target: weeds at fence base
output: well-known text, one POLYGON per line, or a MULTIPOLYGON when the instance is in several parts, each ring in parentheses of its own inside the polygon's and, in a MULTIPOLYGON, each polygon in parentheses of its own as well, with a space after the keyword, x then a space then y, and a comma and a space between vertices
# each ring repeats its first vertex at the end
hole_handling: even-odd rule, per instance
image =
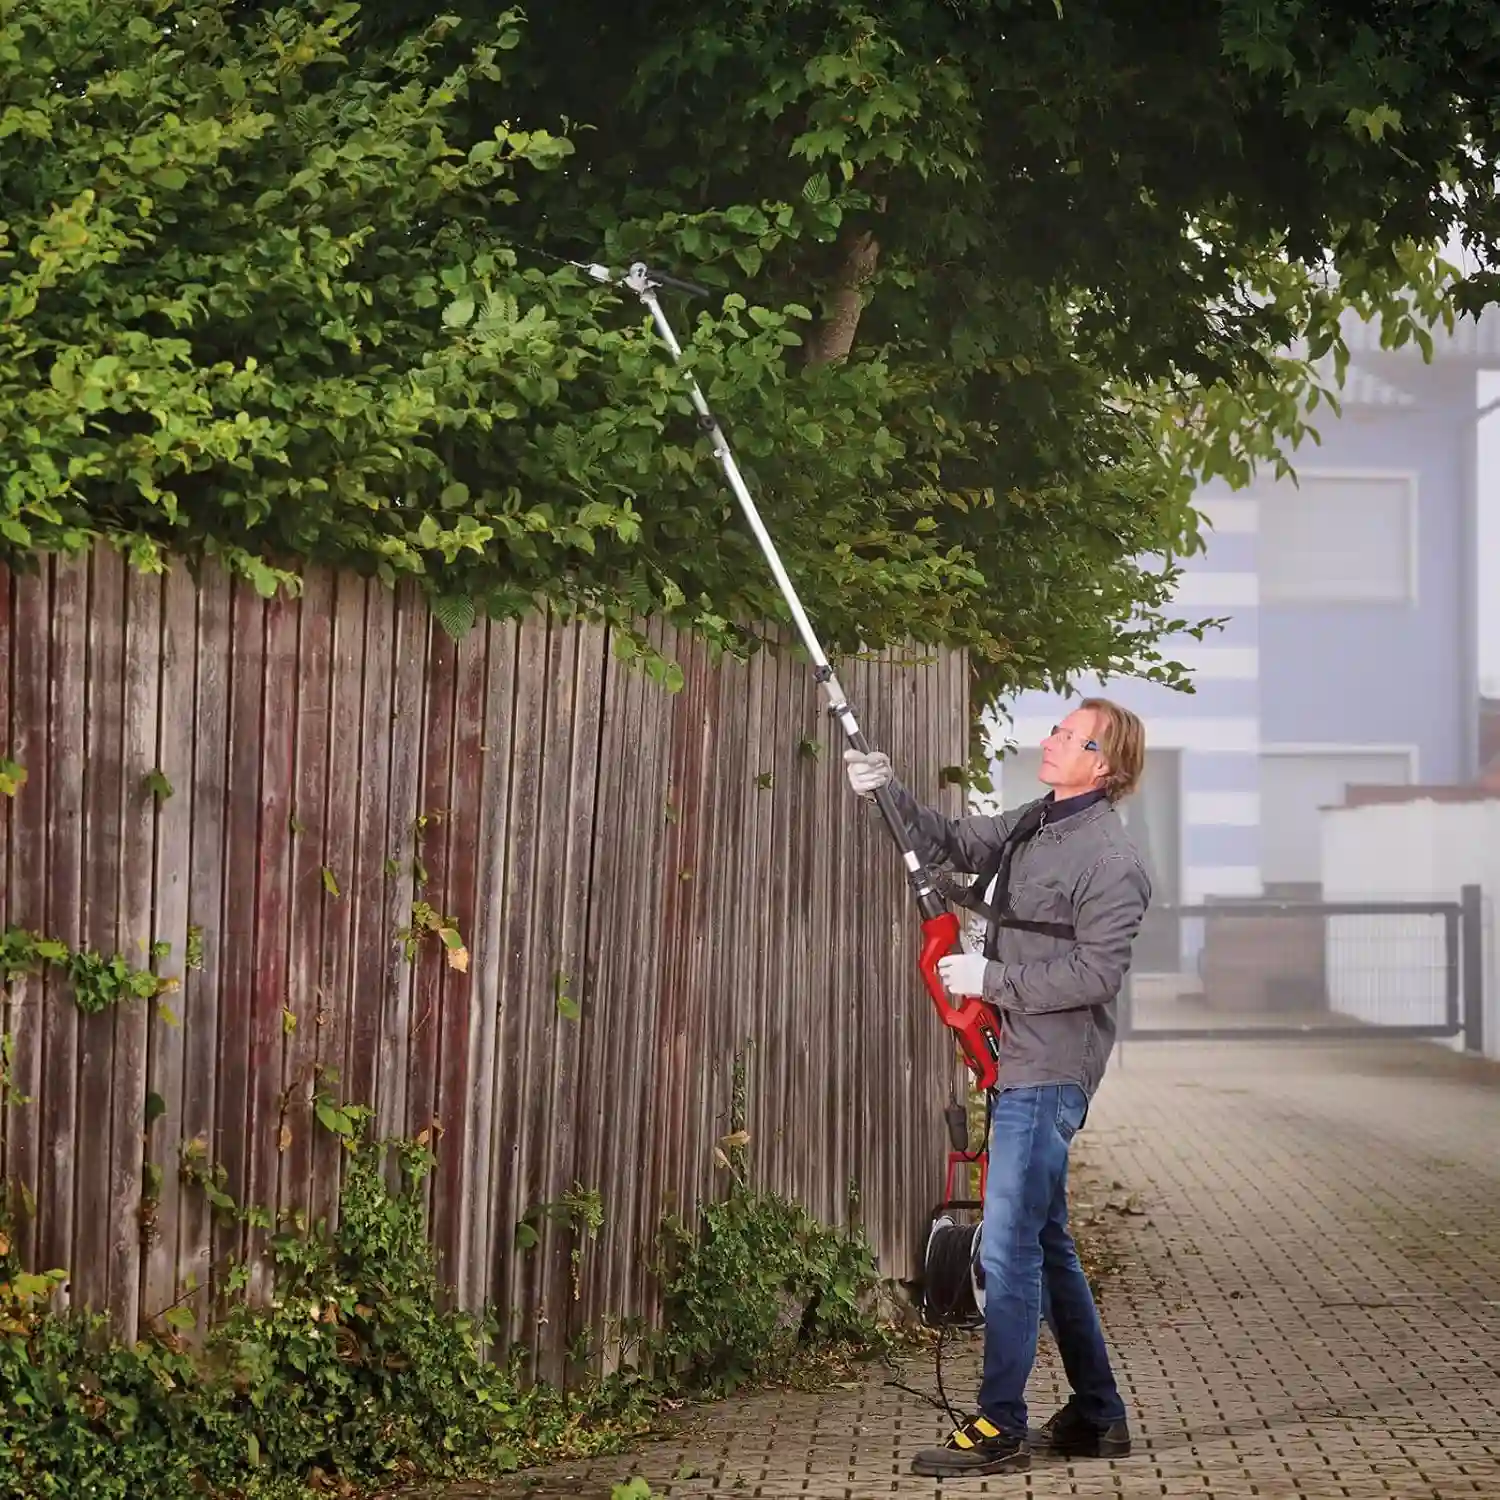
POLYGON ((268 1307, 235 1306, 191 1346, 180 1316, 132 1346, 109 1341, 100 1319, 51 1312, 56 1277, 22 1274, 0 1233, 0 1500, 87 1496, 92 1500, 307 1500, 314 1496, 353 1496, 418 1478, 489 1479, 541 1461, 611 1452, 645 1432, 668 1399, 725 1393, 759 1377, 802 1381, 836 1374, 857 1352, 886 1348, 887 1335, 873 1307, 880 1281, 861 1238, 820 1225, 795 1204, 738 1187, 695 1226, 671 1225, 663 1270, 666 1326, 646 1339, 637 1368, 569 1392, 523 1382, 517 1366, 486 1361, 486 1324, 443 1307, 418 1188, 433 1159, 421 1144, 356 1145, 346 1170, 337 1228, 273 1235, 276 1296, 268 1307), (382 1166, 393 1151, 401 1168, 393 1189, 382 1166))

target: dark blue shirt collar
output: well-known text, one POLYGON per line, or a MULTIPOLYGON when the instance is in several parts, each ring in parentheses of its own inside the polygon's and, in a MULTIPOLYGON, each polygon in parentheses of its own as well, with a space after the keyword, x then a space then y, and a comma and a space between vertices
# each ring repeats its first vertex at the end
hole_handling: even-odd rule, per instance
POLYGON ((1048 793, 1044 821, 1048 827, 1106 799, 1107 793, 1100 788, 1092 791, 1062 800, 1057 800, 1054 793, 1048 793))

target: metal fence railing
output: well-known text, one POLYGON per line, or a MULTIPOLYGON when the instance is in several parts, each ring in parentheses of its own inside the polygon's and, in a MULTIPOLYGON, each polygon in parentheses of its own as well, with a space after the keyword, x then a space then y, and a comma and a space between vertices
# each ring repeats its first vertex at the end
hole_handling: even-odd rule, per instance
POLYGON ((1480 887, 1465 886, 1458 901, 1327 901, 1240 899, 1155 908, 1151 918, 1175 931, 1181 961, 1176 971, 1134 971, 1122 997, 1121 1038, 1167 1040, 1392 1037, 1443 1039, 1461 1037, 1466 1050, 1481 1051, 1483 1040, 1482 906, 1480 887))

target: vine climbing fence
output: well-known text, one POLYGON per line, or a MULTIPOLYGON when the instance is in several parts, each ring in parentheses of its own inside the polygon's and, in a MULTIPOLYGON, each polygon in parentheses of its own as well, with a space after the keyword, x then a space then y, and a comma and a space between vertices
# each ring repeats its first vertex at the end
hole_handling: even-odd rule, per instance
MULTIPOLYGON (((258 1269, 266 1222, 216 1213, 213 1198, 316 1217, 336 1212, 350 1107, 370 1109, 372 1131, 425 1138, 436 1152, 427 1208, 443 1277, 465 1305, 501 1308, 512 1337, 555 1353, 606 1317, 654 1316, 651 1245, 664 1212, 685 1214, 726 1187, 718 1143, 743 1125, 750 1178, 837 1222, 855 1208, 888 1274, 907 1275, 915 1225, 938 1185, 952 1053, 915 979, 913 915, 897 863, 874 816, 846 795, 837 740, 801 662, 779 650, 715 668, 693 642, 655 633, 686 677, 675 695, 615 657, 604 630, 542 618, 476 627, 455 644, 414 593, 323 571, 309 574, 301 599, 267 601, 215 569, 141 576, 103 549, 87 559, 0 578, 0 749, 15 795, 0 797, 0 928, 4 966, 0 1163, 13 1243, 31 1269, 67 1268, 71 1302, 107 1311, 122 1333, 204 1300, 233 1264, 258 1269), (544 1205, 591 1204, 591 1228, 544 1205)), ((966 675, 958 654, 910 662, 883 655, 840 665, 871 734, 933 800, 957 812, 961 794, 940 773, 966 754, 966 675)))

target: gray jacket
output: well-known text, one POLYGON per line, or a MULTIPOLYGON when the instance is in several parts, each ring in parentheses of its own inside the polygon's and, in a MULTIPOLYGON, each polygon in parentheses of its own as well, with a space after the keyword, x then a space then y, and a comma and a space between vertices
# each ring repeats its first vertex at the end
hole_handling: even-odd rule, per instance
MULTIPOLYGON (((1003 1038, 998 1070, 998 1088, 1066 1082, 1077 1083, 1091 1098, 1101 1081, 1116 1037, 1118 996, 1130 966, 1132 945, 1151 898, 1150 878, 1112 803, 1102 800, 1042 829, 1016 852, 1011 868, 1010 897, 1015 918, 1074 926, 1075 939, 1002 928, 985 978, 985 999, 1002 1014, 1003 1038)), ((912 833, 917 853, 935 870, 974 873, 994 854, 1025 809, 1017 808, 997 818, 980 816, 952 819, 917 802, 898 782, 889 785, 912 833)))

